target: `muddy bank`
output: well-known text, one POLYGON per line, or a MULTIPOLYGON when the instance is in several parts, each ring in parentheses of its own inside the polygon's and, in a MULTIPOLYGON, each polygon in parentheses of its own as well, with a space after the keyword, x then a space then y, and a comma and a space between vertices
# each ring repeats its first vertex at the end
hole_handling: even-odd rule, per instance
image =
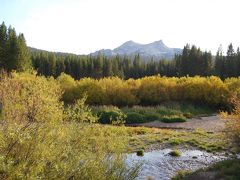
POLYGON ((173 123, 165 123, 158 121, 148 122, 150 123, 132 124, 128 126, 132 126, 136 127, 138 126, 151 127, 158 128, 177 129, 191 130, 198 129, 202 129, 206 131, 207 132, 219 132, 223 131, 224 127, 224 120, 221 119, 219 115, 211 115, 213 116, 199 117, 188 119, 188 121, 187 122, 173 123))

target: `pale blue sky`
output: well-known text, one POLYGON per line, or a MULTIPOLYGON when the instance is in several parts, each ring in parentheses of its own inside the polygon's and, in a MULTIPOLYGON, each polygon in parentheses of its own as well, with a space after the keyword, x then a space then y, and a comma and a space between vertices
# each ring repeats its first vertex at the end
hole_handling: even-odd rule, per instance
POLYGON ((186 43, 195 44, 205 50, 211 50, 214 54, 221 43, 226 50, 227 45, 231 42, 236 46, 240 46, 240 27, 239 23, 240 13, 239 9, 240 5, 239 0, 0 0, 0 22, 5 21, 6 25, 11 25, 16 28, 17 32, 21 32, 25 35, 28 45, 34 47, 51 51, 58 51, 75 53, 80 54, 87 54, 103 48, 114 48, 126 41, 131 40, 140 43, 148 43, 162 39, 164 43, 170 47, 177 47, 182 48, 186 43))
POLYGON ((6 21, 7 24, 11 24, 13 25, 17 24, 17 25, 22 23, 20 22, 24 22, 30 15, 32 11, 33 13, 35 10, 44 9, 45 7, 50 5, 54 3, 53 2, 57 3, 59 1, 43 0, 0 0, 0 20, 3 21, 3 20, 6 21))

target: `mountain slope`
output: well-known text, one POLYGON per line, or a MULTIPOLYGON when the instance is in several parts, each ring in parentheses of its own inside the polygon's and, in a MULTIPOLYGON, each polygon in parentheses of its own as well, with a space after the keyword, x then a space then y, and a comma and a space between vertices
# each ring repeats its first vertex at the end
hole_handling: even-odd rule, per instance
POLYGON ((171 59, 173 58, 175 54, 180 54, 182 51, 182 49, 178 48, 170 48, 165 45, 161 39, 160 41, 156 41, 148 44, 140 44, 133 41, 128 41, 124 43, 120 46, 112 50, 110 49, 103 49, 90 54, 96 57, 99 53, 109 57, 110 56, 114 56, 118 54, 118 55, 122 56, 126 55, 127 56, 134 56, 137 54, 139 54, 142 58, 149 59, 153 58, 155 59, 159 59, 163 58, 167 59, 171 59))

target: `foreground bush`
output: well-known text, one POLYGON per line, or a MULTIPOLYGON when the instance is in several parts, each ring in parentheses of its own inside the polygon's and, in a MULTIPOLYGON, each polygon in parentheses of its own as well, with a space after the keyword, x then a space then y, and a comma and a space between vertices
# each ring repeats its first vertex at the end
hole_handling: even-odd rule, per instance
POLYGON ((239 98, 237 94, 234 95, 231 101, 234 107, 231 113, 222 113, 222 115, 225 120, 225 126, 226 128, 225 133, 227 136, 225 137, 229 138, 230 142, 232 142, 235 148, 236 147, 239 151, 240 149, 240 96, 239 98))
POLYGON ((47 79, 43 77, 39 77, 34 74, 25 73, 21 74, 2 75, 0 79, 0 97, 2 112, 0 131, 0 179, 104 179, 132 179, 136 176, 138 168, 132 169, 128 169, 125 164, 125 160, 126 134, 121 130, 105 127, 99 125, 80 122, 89 122, 90 113, 88 108, 84 106, 83 101, 77 101, 76 104, 67 108, 68 113, 64 113, 63 105, 59 100, 61 96, 61 90, 59 84, 51 78, 47 79), (63 118, 70 117, 69 114, 75 115, 71 119, 63 121, 63 118))
POLYGON ((59 100, 62 94, 62 91, 58 83, 52 78, 48 78, 36 76, 36 74, 22 73, 18 74, 13 72, 9 77, 7 74, 3 74, 0 78, 0 100, 2 107, 2 117, 4 121, 15 123, 32 122, 49 122, 53 120, 57 121, 61 121, 63 116, 63 104, 59 100))
POLYGON ((35 179, 87 179, 124 179, 124 177, 135 177, 134 172, 126 168, 124 161, 125 157, 123 153, 125 149, 125 140, 126 138, 122 133, 95 125, 91 126, 77 123, 58 124, 52 123, 46 123, 42 124, 32 124, 27 127, 23 126, 17 126, 14 124, 7 124, 0 127, 0 137, 1 141, 0 150, 0 179, 20 179, 24 178, 35 179))

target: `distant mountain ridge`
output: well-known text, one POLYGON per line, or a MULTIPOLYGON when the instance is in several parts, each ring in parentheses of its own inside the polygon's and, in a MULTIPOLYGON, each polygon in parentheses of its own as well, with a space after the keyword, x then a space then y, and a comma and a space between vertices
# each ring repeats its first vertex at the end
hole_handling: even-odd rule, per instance
POLYGON ((154 59, 159 59, 163 58, 167 59, 171 59, 173 58, 175 54, 180 54, 182 53, 182 49, 178 48, 170 48, 165 45, 161 39, 160 41, 156 41, 148 44, 143 44, 137 43, 133 41, 128 41, 124 43, 120 46, 112 50, 110 49, 103 49, 90 54, 90 55, 95 56, 99 55, 100 54, 104 55, 108 57, 119 55, 122 56, 129 56, 131 57, 136 55, 139 54, 142 58, 149 59, 153 58, 154 59))

